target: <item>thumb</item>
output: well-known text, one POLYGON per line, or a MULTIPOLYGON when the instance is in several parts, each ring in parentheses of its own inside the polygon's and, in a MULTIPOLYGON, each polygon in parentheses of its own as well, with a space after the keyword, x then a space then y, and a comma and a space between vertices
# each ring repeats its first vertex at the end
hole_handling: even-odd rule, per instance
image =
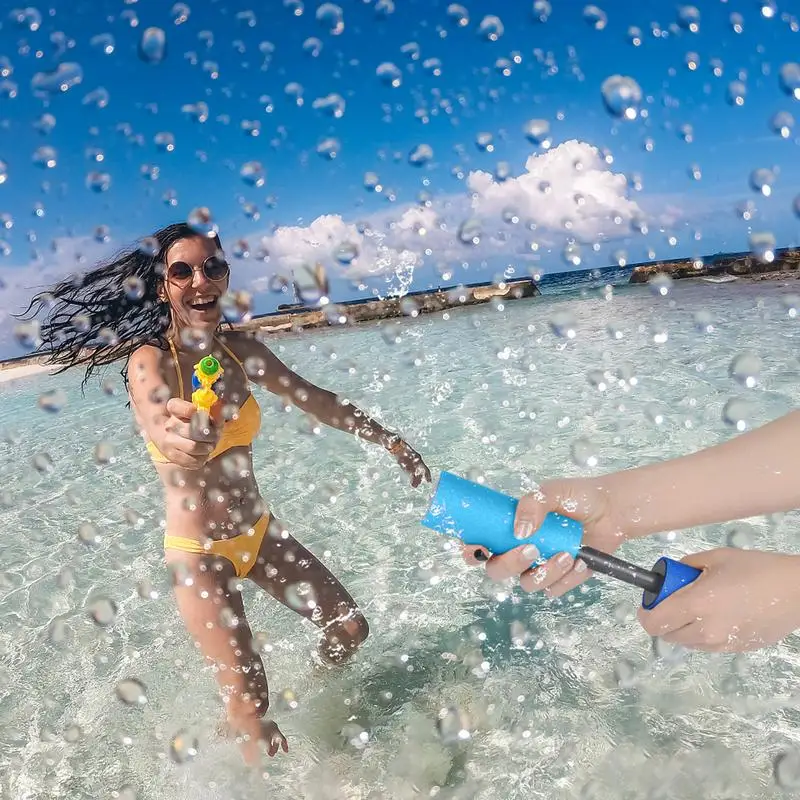
POLYGON ((556 480, 543 483, 539 488, 521 498, 518 504, 515 520, 515 535, 519 538, 526 538, 532 535, 542 524, 547 514, 553 512, 583 522, 588 519, 590 510, 587 506, 587 499, 576 496, 573 484, 556 480))
POLYGON ((181 398, 173 397, 168 400, 166 408, 167 413, 184 421, 190 421, 196 412, 196 408, 192 403, 181 398))

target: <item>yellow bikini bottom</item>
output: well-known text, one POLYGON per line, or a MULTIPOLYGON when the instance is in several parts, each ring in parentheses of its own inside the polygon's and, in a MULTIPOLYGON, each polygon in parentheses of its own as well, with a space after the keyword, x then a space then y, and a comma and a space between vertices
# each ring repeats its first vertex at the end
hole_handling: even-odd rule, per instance
POLYGON ((216 540, 208 540, 204 543, 197 540, 185 537, 165 535, 164 540, 164 550, 175 550, 194 554, 215 555, 223 557, 230 561, 234 567, 237 577, 245 577, 251 570, 255 564, 259 551, 270 521, 270 515, 267 511, 249 530, 230 539, 216 540))

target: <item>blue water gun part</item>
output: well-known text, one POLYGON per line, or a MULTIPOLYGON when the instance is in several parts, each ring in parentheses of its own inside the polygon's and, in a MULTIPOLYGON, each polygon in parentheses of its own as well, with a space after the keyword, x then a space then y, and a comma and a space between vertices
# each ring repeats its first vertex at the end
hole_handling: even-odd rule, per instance
POLYGON ((441 534, 458 538, 467 545, 481 545, 495 556, 529 543, 536 546, 540 554, 540 563, 563 551, 584 561, 590 569, 643 589, 642 607, 650 611, 676 591, 699 577, 701 570, 666 557, 660 558, 650 571, 598 550, 582 545, 583 525, 578 521, 556 513, 548 513, 540 527, 529 537, 519 540, 514 534, 514 522, 518 503, 516 499, 448 472, 442 472, 428 510, 421 523, 426 527, 441 534))

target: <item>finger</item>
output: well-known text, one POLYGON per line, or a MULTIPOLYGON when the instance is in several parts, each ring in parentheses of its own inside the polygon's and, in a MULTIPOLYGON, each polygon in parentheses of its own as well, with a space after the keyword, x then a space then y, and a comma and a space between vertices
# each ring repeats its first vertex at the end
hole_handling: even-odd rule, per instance
POLYGON ((192 403, 181 398, 173 397, 168 400, 166 408, 168 413, 182 420, 189 421, 197 410, 192 403))
MULTIPOLYGON (((696 620, 696 615, 689 610, 685 596, 676 595, 666 599, 652 610, 638 609, 637 616, 640 623, 646 632, 652 636, 663 637, 682 628, 696 620)), ((685 587, 682 591, 689 592, 689 587, 685 587)))
POLYGON ((282 748, 285 753, 288 753, 289 748, 288 747, 288 743, 285 737, 282 741, 282 748))
POLYGON ((545 588, 545 592, 548 596, 553 598, 560 597, 573 590, 591 577, 593 573, 588 568, 585 562, 579 558, 575 560, 573 568, 569 570, 565 576, 550 583, 545 588))
POLYGON ((542 564, 521 574, 520 585, 523 590, 529 592, 542 591, 560 580, 573 568, 574 560, 568 553, 561 553, 542 564))
POLYGON ((491 558, 491 553, 485 548, 481 546, 467 545, 462 545, 462 556, 468 565, 472 566, 476 566, 484 564, 491 558))
POLYGON ((486 571, 489 578, 494 581, 499 581, 518 576, 531 568, 532 564, 538 560, 540 555, 538 550, 533 544, 527 544, 508 551, 501 555, 492 557, 487 564, 486 571))

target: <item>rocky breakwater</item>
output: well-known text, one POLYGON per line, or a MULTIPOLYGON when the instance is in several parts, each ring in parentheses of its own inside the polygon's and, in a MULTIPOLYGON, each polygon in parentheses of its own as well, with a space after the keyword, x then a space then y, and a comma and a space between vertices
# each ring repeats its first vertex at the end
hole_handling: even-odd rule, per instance
POLYGON ((493 301, 507 301, 537 296, 541 293, 532 279, 524 279, 496 284, 478 284, 444 288, 433 291, 408 294, 401 298, 373 299, 331 304, 322 308, 292 307, 276 313, 258 317, 237 326, 238 328, 273 333, 311 329, 335 325, 349 324, 440 312, 460 307, 484 304, 493 301))
POLYGON ((647 283, 655 274, 665 274, 674 279, 732 276, 776 276, 780 274, 797 272, 800 267, 800 248, 786 248, 774 251, 774 258, 770 261, 763 260, 750 253, 724 254, 704 258, 656 262, 636 265, 633 269, 629 282, 634 284, 647 283))

